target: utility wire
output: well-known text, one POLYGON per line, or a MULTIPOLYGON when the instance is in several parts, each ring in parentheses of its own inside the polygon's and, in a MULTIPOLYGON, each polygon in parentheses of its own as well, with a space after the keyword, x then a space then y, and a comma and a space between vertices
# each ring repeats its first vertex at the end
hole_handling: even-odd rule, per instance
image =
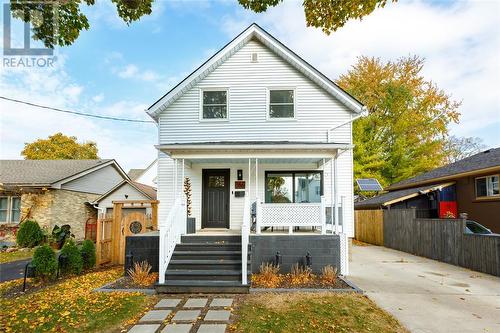
POLYGON ((72 114, 76 115, 96 118, 110 120, 127 122, 142 123, 154 123, 154 121, 148 120, 143 120, 123 118, 114 117, 108 116, 98 115, 86 113, 61 109, 37 104, 19 100, 2 96, 0 96, 0 99, 31 106, 45 109, 58 112, 72 114))

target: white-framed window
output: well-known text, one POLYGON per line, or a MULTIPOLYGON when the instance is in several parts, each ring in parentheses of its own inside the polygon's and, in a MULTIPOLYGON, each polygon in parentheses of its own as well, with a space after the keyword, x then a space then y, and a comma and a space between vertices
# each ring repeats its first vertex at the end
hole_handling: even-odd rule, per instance
POLYGON ((21 198, 18 196, 2 196, 0 199, 0 223, 19 223, 20 219, 20 208, 21 198))
POLYGON ((492 197, 496 197, 500 196, 499 187, 499 175, 490 175, 492 176, 479 177, 475 179, 476 197, 479 198, 492 197))
POLYGON ((208 88, 200 90, 200 120, 227 120, 229 116, 229 92, 227 88, 208 88))
POLYGON ((268 91, 268 104, 267 113, 268 119, 294 119, 296 111, 296 92, 294 88, 269 88, 268 91))

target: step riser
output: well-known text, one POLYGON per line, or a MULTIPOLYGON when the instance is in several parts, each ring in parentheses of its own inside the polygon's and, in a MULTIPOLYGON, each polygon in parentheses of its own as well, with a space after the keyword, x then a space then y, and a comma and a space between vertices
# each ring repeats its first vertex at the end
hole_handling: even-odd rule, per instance
POLYGON ((182 236, 181 238, 181 242, 184 243, 218 243, 216 244, 225 243, 241 243, 241 236, 182 236))
POLYGON ((219 294, 227 293, 234 294, 245 294, 249 293, 249 286, 216 287, 199 287, 191 286, 173 286, 159 285, 155 287, 155 288, 158 293, 190 293, 219 294))
MULTIPOLYGON (((169 275, 168 271, 167 270, 166 278, 167 282, 169 280, 193 280, 214 281, 241 281, 241 274, 239 275, 190 275, 169 275)), ((250 280, 250 276, 248 279, 250 280)))
POLYGON ((241 254, 234 254, 229 252, 224 254, 211 254, 208 252, 195 252, 187 254, 179 254, 174 252, 172 258, 172 260, 218 260, 222 259, 223 260, 241 260, 241 254))
POLYGON ((171 263, 168 265, 168 269, 175 269, 198 270, 206 270, 210 269, 223 270, 236 270, 240 269, 241 271, 241 263, 237 264, 231 263, 206 264, 193 263, 189 264, 184 263, 180 264, 171 263))
POLYGON ((210 244, 197 245, 185 244, 177 244, 175 250, 178 251, 196 251, 200 252, 219 251, 241 251, 241 245, 237 245, 231 244, 232 245, 210 244))

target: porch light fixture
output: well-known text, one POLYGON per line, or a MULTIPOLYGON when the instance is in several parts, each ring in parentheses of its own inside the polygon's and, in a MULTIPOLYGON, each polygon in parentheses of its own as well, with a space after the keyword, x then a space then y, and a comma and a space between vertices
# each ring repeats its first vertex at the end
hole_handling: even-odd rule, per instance
POLYGON ((237 172, 237 180, 243 180, 243 171, 242 169, 238 169, 237 172))
POLYGON ((279 251, 277 251, 275 257, 275 266, 281 265, 282 261, 282 256, 279 251))

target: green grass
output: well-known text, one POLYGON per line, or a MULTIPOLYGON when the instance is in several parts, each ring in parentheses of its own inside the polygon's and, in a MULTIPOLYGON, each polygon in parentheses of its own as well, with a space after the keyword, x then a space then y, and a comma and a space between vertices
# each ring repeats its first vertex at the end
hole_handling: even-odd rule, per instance
MULTIPOLYGON (((0 298, 0 306, 3 314, 0 318, 0 331, 5 332, 100 332, 120 331, 124 327, 133 322, 145 311, 149 308, 154 298, 140 293, 132 293, 116 292, 108 293, 92 292, 92 290, 123 275, 123 269, 110 269, 67 278, 60 282, 18 297, 12 298, 0 298)), ((11 288, 13 282, 7 282, 11 288)), ((0 283, 0 290, 4 289, 0 283)))
POLYGON ((271 294, 251 295, 242 300, 235 312, 236 320, 231 326, 232 330, 239 332, 252 333, 263 332, 267 333, 272 332, 369 332, 374 333, 397 332, 408 332, 392 316, 379 308, 370 300, 366 297, 358 294, 330 294, 326 293, 310 294, 271 294))
POLYGON ((33 248, 28 251, 24 251, 4 252, 0 252, 0 263, 4 263, 11 262, 23 259, 31 258, 33 255, 35 249, 33 248))

